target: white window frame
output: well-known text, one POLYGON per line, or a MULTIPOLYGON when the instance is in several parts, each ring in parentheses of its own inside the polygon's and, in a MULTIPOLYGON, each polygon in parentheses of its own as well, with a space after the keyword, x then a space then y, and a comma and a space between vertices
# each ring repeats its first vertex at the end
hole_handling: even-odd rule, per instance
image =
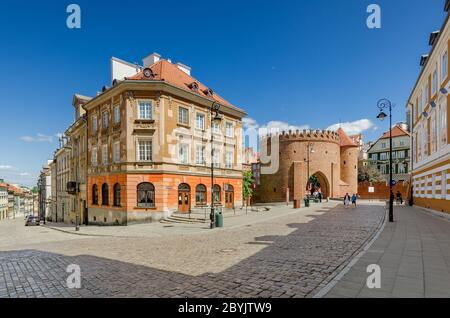
MULTIPOLYGON (((93 147, 91 153, 91 163, 93 166, 97 166, 98 164, 98 151, 97 147, 93 147)), ((59 168, 58 166, 59 170, 61 170, 60 167, 59 168)))
POLYGON ((92 119, 92 128, 95 133, 98 129, 98 123, 97 116, 93 116, 92 119))
POLYGON ((442 82, 443 82, 447 79, 448 75, 448 50, 445 50, 441 57, 441 72, 442 82))
POLYGON ((432 78, 432 95, 434 96, 437 92, 438 81, 437 68, 437 64, 436 67, 433 73, 432 78))
POLYGON ((226 150, 225 167, 228 169, 232 169, 234 164, 234 152, 232 150, 228 150, 227 152, 226 150))
POLYGON ((189 108, 184 106, 178 106, 178 122, 179 124, 188 126, 189 124, 189 108), (186 112, 186 117, 182 116, 182 112, 183 113, 186 112), (182 120, 186 119, 186 121, 185 122, 182 120))
POLYGON ((119 163, 121 161, 120 158, 120 141, 115 141, 113 144, 113 162, 115 163, 119 163))
POLYGON ((203 145, 196 145, 196 164, 199 165, 205 165, 206 163, 205 157, 205 153, 206 147, 203 145))
POLYGON ((138 100, 137 103, 137 118, 140 120, 152 120, 153 118, 153 104, 151 100, 138 100))
POLYGON ((212 158, 213 166, 216 168, 220 168, 220 163, 221 153, 220 149, 215 149, 217 148, 213 149, 213 154, 212 158))
POLYGON ((205 130, 206 117, 204 113, 201 113, 197 112, 196 115, 196 129, 203 130, 205 130), (201 122, 198 120, 201 118, 203 118, 203 121, 201 122))
POLYGON ((116 124, 120 122, 121 120, 121 116, 120 105, 115 105, 113 109, 113 115, 114 113, 113 117, 115 118, 113 118, 114 124, 116 124))
POLYGON ((102 163, 103 165, 107 165, 109 161, 108 146, 108 144, 104 144, 103 146, 102 144, 102 163))
POLYGON ((234 133, 234 126, 232 122, 226 122, 225 125, 225 136, 231 138, 233 137, 234 133))
POLYGON ((102 128, 105 129, 109 127, 109 113, 108 111, 104 111, 103 113, 102 111, 102 128))
POLYGON ((189 159, 189 152, 190 154, 189 147, 190 149, 189 144, 185 143, 179 143, 178 146, 178 155, 179 163, 183 165, 188 165, 190 160, 189 159))
POLYGON ((136 142, 136 161, 139 162, 152 162, 153 160, 153 143, 151 138, 138 138, 136 142), (146 145, 145 148, 147 148, 143 150, 143 159, 141 156, 141 142, 144 143, 145 141, 146 145), (149 154, 146 152, 149 151, 149 154))
POLYGON ((213 133, 216 134, 220 134, 220 123, 218 123, 214 121, 212 123, 212 128, 211 128, 213 133))

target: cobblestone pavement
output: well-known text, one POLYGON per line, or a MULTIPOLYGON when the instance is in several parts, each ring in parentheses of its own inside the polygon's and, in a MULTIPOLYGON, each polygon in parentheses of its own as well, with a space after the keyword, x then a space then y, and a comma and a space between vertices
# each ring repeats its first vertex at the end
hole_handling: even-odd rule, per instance
POLYGON ((384 217, 384 206, 366 205, 355 209, 333 208, 323 208, 316 211, 303 211, 243 227, 201 232, 196 234, 143 238, 85 237, 62 233, 36 233, 37 237, 48 235, 54 236, 42 242, 37 241, 11 246, 0 251, 0 297, 245 297, 311 297, 331 279, 374 234, 381 224, 384 217), (67 276, 66 269, 69 264, 78 264, 81 269, 81 289, 68 289, 66 283, 67 276))

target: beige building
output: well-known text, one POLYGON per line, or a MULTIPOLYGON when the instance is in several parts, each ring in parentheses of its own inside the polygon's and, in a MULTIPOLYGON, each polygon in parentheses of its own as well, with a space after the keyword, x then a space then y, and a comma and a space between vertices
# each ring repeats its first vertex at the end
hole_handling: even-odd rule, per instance
MULTIPOLYGON (((450 99, 449 53, 450 47, 450 15, 447 14, 445 21, 440 30, 432 33, 429 40, 431 52, 421 58, 422 69, 410 96, 407 105, 408 120, 412 126, 412 134, 411 138, 413 169, 412 173, 413 191, 413 201, 415 205, 443 212, 450 213, 450 113, 448 106, 450 99)), ((450 6, 450 2, 446 1, 446 8, 447 13, 450 6)))
POLYGON ((59 222, 64 222, 69 219, 70 207, 70 199, 69 195, 67 191, 67 184, 70 179, 70 167, 71 151, 70 146, 67 145, 64 140, 62 140, 60 149, 58 149, 55 153, 56 187, 56 210, 52 214, 53 218, 52 221, 59 222))
POLYGON ((0 221, 8 218, 8 188, 7 184, 3 182, 4 181, 0 179, 0 221))
POLYGON ((211 192, 213 192, 215 204, 228 208, 242 205, 242 165, 240 161, 242 154, 242 118, 246 112, 228 102, 211 89, 192 77, 190 68, 180 63, 175 64, 155 53, 145 58, 141 67, 112 58, 113 86, 105 89, 97 96, 86 103, 83 107, 87 112, 88 123, 89 175, 88 199, 89 209, 86 217, 91 224, 123 224, 156 220, 176 212, 186 213, 211 203, 211 192), (219 106, 221 115, 216 122, 212 123, 215 113, 211 111, 213 106, 219 106), (211 184, 211 160, 215 167, 215 184, 211 184), (211 159, 211 130, 214 134, 213 155, 211 159))

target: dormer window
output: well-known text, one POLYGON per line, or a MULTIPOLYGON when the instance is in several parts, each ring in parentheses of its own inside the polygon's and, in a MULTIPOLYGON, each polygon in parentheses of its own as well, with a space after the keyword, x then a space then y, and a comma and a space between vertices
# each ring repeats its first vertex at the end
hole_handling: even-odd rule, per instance
POLYGON ((212 97, 214 93, 213 90, 208 88, 209 89, 207 89, 203 91, 206 96, 211 97, 212 97))
POLYGON ((149 68, 145 68, 143 71, 143 74, 145 78, 150 79, 154 77, 154 75, 153 71, 149 68))
POLYGON ((197 83, 196 82, 192 82, 192 83, 188 85, 189 88, 194 91, 198 91, 199 87, 197 83))

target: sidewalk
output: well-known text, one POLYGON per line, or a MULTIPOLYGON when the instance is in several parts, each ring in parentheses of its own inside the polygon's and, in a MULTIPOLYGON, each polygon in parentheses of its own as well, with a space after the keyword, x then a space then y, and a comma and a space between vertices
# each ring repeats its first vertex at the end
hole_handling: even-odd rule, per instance
MULTIPOLYGON (((80 226, 79 232, 75 231, 75 226, 67 224, 47 222, 45 227, 67 233, 77 235, 133 238, 148 237, 159 237, 167 235, 180 235, 195 234, 200 232, 211 233, 209 227, 209 223, 196 223, 192 224, 182 223, 176 224, 158 223, 160 222, 150 223, 136 224, 125 226, 97 226, 93 225, 87 226, 80 226)), ((242 227, 297 213, 306 215, 311 212, 318 211, 329 208, 334 208, 340 203, 332 201, 319 204, 315 204, 308 208, 293 209, 292 205, 267 205, 271 211, 258 212, 254 212, 249 209, 246 215, 245 210, 237 215, 229 215, 224 218, 224 228, 218 228, 213 231, 227 230, 231 228, 242 227)))
POLYGON ((395 297, 420 298, 429 297, 446 298, 450 297, 450 220, 419 209, 408 207, 396 207, 394 211, 395 223, 387 223, 383 231, 374 243, 355 265, 349 270, 328 293, 325 297, 359 297, 363 298, 374 297, 390 298, 395 297), (365 283, 371 273, 366 273, 367 265, 376 264, 381 267, 381 289, 369 289, 365 283))

